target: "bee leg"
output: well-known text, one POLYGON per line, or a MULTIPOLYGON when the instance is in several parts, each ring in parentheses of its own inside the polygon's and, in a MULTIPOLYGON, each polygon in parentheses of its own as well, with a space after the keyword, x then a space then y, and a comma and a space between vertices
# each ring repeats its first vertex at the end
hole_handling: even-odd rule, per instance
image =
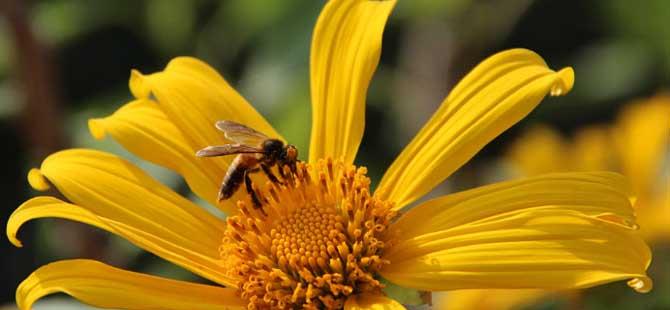
POLYGON ((252 182, 249 176, 249 172, 245 172, 244 178, 246 189, 248 193, 251 197, 253 203, 256 208, 261 208, 262 204, 257 194, 254 190, 252 184, 252 182))
MULTIPOLYGON (((260 166, 271 182, 278 184, 283 185, 283 182, 279 181, 276 176, 275 176, 271 170, 270 166, 269 166, 265 164, 261 164, 260 166)), ((278 170, 281 171, 281 169, 278 170)))
POLYGON ((279 174, 283 180, 287 180, 287 177, 284 172, 284 165, 282 163, 278 163, 278 170, 279 174))

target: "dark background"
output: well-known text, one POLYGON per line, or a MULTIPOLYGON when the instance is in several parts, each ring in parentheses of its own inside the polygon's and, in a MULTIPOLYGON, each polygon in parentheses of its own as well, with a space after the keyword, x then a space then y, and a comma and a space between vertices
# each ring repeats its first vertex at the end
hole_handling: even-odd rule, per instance
MULTIPOLYGON (((110 140, 94 141, 87 132, 87 118, 105 116, 132 98, 126 86, 131 67, 146 73, 161 70, 172 57, 191 54, 210 63, 290 140, 302 150, 308 149, 310 119, 308 61, 311 32, 323 2, 306 0, 150 1, 101 1, 67 0, 39 1, 2 0, 0 26, 0 138, 2 142, 0 186, 3 223, 19 204, 33 195, 26 181, 27 172, 51 152, 68 147, 93 147, 131 156, 110 140)), ((547 99, 530 116, 491 143, 475 159, 455 175, 450 190, 470 187, 482 183, 476 169, 502 153, 513 139, 533 123, 551 124, 567 135, 588 124, 611 122, 620 108, 634 98, 651 96, 664 88, 670 80, 670 2, 661 0, 641 1, 537 1, 401 0, 394 12, 385 32, 381 62, 368 94, 366 133, 356 163, 369 167, 372 178, 378 180, 384 170, 436 108, 453 85, 478 62, 497 51, 521 46, 539 52, 554 70, 573 65, 576 73, 575 87, 568 96, 547 99)), ((38 266, 58 259, 80 257, 94 258, 129 269, 180 278, 194 277, 121 240, 82 225, 56 220, 43 220, 25 225, 20 236, 26 247, 17 250, 5 239, 0 245, 3 278, 0 288, 0 304, 12 302, 16 285, 38 266)), ((670 308, 668 287, 658 285, 653 293, 639 296, 619 283, 591 290, 584 304, 591 308, 670 308)), ((142 162, 151 173, 183 193, 189 193, 180 178, 167 171, 142 162)), ((560 303, 542 303, 536 309, 561 308, 560 303)))

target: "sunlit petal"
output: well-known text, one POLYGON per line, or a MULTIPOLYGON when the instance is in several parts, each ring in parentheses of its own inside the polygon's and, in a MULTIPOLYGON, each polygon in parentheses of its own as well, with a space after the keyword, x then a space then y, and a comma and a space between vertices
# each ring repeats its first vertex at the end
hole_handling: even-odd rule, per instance
MULTIPOLYGON (((44 160, 40 170, 41 174, 75 205, 95 216, 99 227, 112 230, 137 245, 165 259, 212 280, 224 284, 234 283, 220 267, 220 256, 218 249, 224 234, 225 224, 215 217, 158 182, 127 161, 113 155, 98 151, 73 149, 55 153, 44 160)), ((32 218, 50 216, 65 217, 63 209, 71 206, 60 202, 45 200, 31 200, 25 204, 41 207, 39 212, 33 212, 32 218)), ((92 217, 83 211, 70 218, 91 224, 92 217)))
MULTIPOLYGON (((156 100, 167 117, 184 136, 192 149, 197 150, 210 145, 218 145, 226 142, 224 135, 213 126, 217 120, 230 120, 247 125, 271 137, 282 139, 267 121, 210 66, 203 62, 194 58, 186 57, 179 57, 172 60, 163 71, 147 75, 143 75, 137 71, 132 72, 129 86, 137 98, 148 98, 151 94, 156 100)), ((223 176, 233 156, 214 159, 199 159, 206 161, 210 161, 219 167, 212 173, 223 176)))
POLYGON ((23 310, 31 309, 34 302, 47 295, 63 292, 89 305, 104 308, 127 309, 163 309, 167 310, 216 309, 245 309, 245 302, 236 295, 236 290, 221 287, 177 281, 128 271, 112 267, 96 261, 88 260, 65 260, 43 266, 35 271, 18 286, 16 293, 16 301, 19 308, 23 310))
POLYGON ((105 223, 105 219, 99 217, 87 210, 76 205, 67 203, 53 197, 43 196, 39 196, 30 199, 17 208, 8 219, 6 227, 6 234, 11 243, 18 247, 24 246, 17 236, 18 231, 24 223, 37 218, 45 218, 49 217, 67 219, 80 222, 106 230, 115 233, 114 229, 105 223))
POLYGON ((182 175, 189 186, 198 196, 214 205, 218 206, 228 213, 232 213, 235 207, 233 203, 226 201, 219 203, 216 199, 221 178, 225 171, 221 171, 214 161, 197 158, 194 154, 196 150, 191 147, 183 135, 165 115, 156 102, 145 99, 139 99, 125 105, 108 117, 89 120, 89 128, 93 136, 98 139, 103 139, 105 135, 109 135, 131 152, 144 159, 170 169, 182 175))
POLYGON ((513 49, 496 54, 475 67, 453 90, 432 117, 390 167, 381 181, 379 194, 388 199, 396 202, 398 208, 405 206, 428 192, 466 162, 490 141, 529 113, 547 94, 556 95, 564 94, 570 90, 574 81, 574 75, 571 68, 566 68, 558 72, 549 69, 543 59, 532 51, 521 49, 513 49))
POLYGON ((438 198, 420 205, 407 212, 391 229, 396 242, 384 257, 392 262, 380 272, 386 278, 399 285, 430 291, 483 288, 533 288, 554 289, 583 288, 618 280, 634 278, 629 284, 641 293, 651 289, 651 281, 645 273, 651 259, 650 250, 635 231, 633 210, 627 197, 622 177, 616 174, 604 173, 571 173, 555 174, 496 184, 438 198))
POLYGON ((369 83, 378 63, 381 49, 382 35, 387 20, 396 1, 336 0, 327 3, 318 20, 314 32, 311 48, 310 70, 312 103, 312 130, 309 157, 309 161, 313 163, 319 159, 329 157, 337 159, 343 158, 345 163, 353 163, 357 151, 363 134, 365 118, 365 100, 369 83))

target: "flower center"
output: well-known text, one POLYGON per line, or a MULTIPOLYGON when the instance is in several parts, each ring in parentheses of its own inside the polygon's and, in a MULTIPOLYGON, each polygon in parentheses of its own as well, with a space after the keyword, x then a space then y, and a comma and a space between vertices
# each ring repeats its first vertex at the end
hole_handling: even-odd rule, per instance
POLYGON ((237 202, 241 213, 229 218, 225 237, 221 249, 222 259, 234 276, 241 278, 238 287, 242 298, 249 301, 249 308, 342 308, 349 295, 370 292, 379 292, 383 286, 375 277, 380 268, 389 262, 381 257, 389 236, 385 236, 386 228, 396 215, 391 203, 370 195, 366 168, 359 168, 328 159, 315 164, 298 163, 296 171, 292 172, 284 166, 287 178, 278 183, 267 182, 264 187, 255 188, 262 204, 259 208, 249 200, 237 202))

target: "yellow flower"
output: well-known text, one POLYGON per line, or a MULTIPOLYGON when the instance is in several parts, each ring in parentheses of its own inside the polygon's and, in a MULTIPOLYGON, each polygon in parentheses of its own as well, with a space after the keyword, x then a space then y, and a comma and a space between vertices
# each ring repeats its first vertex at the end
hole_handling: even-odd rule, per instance
MULTIPOLYGON (((548 127, 540 125, 533 127, 520 137, 510 150, 506 159, 521 175, 530 176, 559 171, 583 171, 612 170, 617 171, 628 177, 631 182, 636 198, 635 208, 642 237, 652 245, 660 241, 670 241, 670 175, 663 174, 662 165, 670 143, 670 94, 662 93, 651 98, 637 100, 621 111, 615 123, 609 127, 602 125, 588 127, 578 131, 571 141, 567 140, 554 130, 548 127)), ((435 302, 445 309, 508 309, 520 307, 557 294, 540 290, 465 290, 441 295, 435 302)))
POLYGON ((489 289, 483 290, 476 289, 472 290, 462 290, 437 293, 433 295, 433 301, 434 309, 439 310, 467 310, 471 309, 486 310, 525 309, 526 306, 532 306, 534 302, 541 300, 548 300, 552 293, 543 290, 533 289, 520 289, 516 290, 504 289, 489 289))
POLYGON ((520 48, 496 54, 475 67, 453 90, 425 126, 388 169, 375 192, 371 192, 365 168, 352 166, 363 133, 365 94, 379 58, 383 28, 396 1, 330 0, 320 15, 314 33, 310 60, 313 115, 309 159, 278 185, 257 174, 253 183, 263 205, 255 208, 244 191, 219 204, 215 201, 218 187, 231 158, 201 159, 193 155, 196 150, 225 141, 213 125, 216 120, 233 120, 280 139, 274 129, 209 66, 193 58, 174 58, 163 71, 145 76, 133 70, 129 86, 136 99, 106 118, 90 120, 91 133, 98 139, 108 135, 140 157, 180 173, 194 193, 230 214, 225 222, 194 205, 122 158, 100 151, 76 149, 54 153, 27 176, 36 190, 54 185, 70 202, 51 197, 36 197, 24 203, 12 215, 7 226, 7 236, 17 247, 21 245, 15 234, 23 223, 34 218, 57 217, 83 222, 117 234, 140 247, 212 281, 212 285, 195 284, 125 271, 91 260, 63 260, 39 268, 18 287, 16 297, 20 308, 29 309, 38 298, 61 291, 93 306, 130 309, 192 309, 289 307, 362 309, 373 308, 402 309, 400 304, 382 293, 381 277, 401 286, 430 291, 475 288, 576 288, 625 279, 641 293, 652 288, 645 271, 651 259, 648 247, 634 232, 635 220, 623 178, 613 173, 568 173, 548 175, 490 185, 414 204, 478 152, 484 145, 529 113, 547 94, 560 95, 570 91, 574 80, 572 68, 552 72, 537 54, 520 48))

